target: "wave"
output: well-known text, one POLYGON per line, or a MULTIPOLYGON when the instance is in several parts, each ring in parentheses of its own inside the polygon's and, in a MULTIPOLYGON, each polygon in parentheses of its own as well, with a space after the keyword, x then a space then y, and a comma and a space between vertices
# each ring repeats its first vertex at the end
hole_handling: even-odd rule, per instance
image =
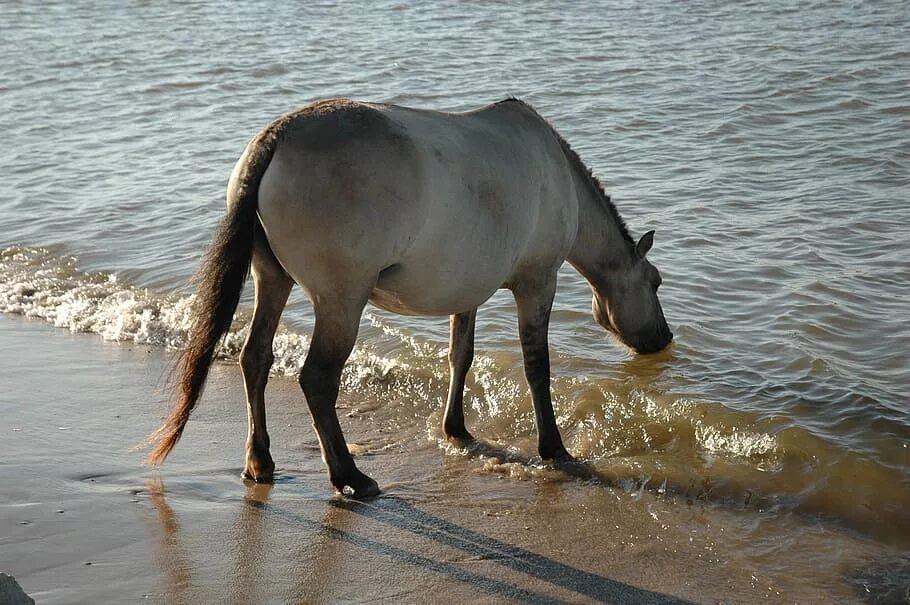
MULTIPOLYGON (((823 440, 793 420, 779 416, 763 417, 647 383, 576 375, 555 377, 551 385, 558 419, 568 449, 589 464, 599 479, 626 489, 652 489, 694 499, 774 510, 795 510, 831 518, 891 539, 910 542, 910 533, 886 529, 910 526, 910 493, 905 476, 842 445, 823 440)), ((94 333, 107 340, 178 349, 186 343, 194 297, 171 295, 136 287, 111 272, 81 272, 77 259, 58 248, 30 248, 17 246, 0 250, 0 311, 40 319, 74 332, 94 333)), ((367 337, 355 348, 342 377, 344 391, 357 412, 369 412, 400 433, 396 439, 403 448, 417 436, 444 445, 438 428, 448 381, 445 343, 423 340, 377 313, 365 314, 367 337)), ((523 478, 554 476, 553 470, 534 457, 517 455, 535 450, 536 428, 518 353, 492 352, 477 355, 466 385, 465 405, 469 428, 494 444, 502 443, 507 456, 481 456, 483 470, 523 478)), ((273 375, 295 376, 307 352, 309 337, 282 324, 275 338, 273 375)), ((248 331, 249 310, 239 309, 233 330, 221 341, 217 356, 236 360, 248 331)))
MULTIPOLYGON (((57 248, 30 248, 17 246, 0 250, 0 312, 17 314, 47 321, 55 326, 75 332, 96 334, 107 340, 179 349, 184 346, 192 320, 194 296, 164 295, 126 283, 111 272, 80 272, 76 257, 60 254, 57 248)), ((273 374, 295 376, 309 344, 308 337, 282 326, 275 337, 273 374)), ((383 379, 399 364, 394 360, 382 357, 359 348, 352 356, 352 368, 347 374, 365 380, 369 377, 383 379)), ((249 315, 241 310, 235 317, 235 326, 219 344, 215 357, 223 359, 237 359, 248 331, 249 315)))

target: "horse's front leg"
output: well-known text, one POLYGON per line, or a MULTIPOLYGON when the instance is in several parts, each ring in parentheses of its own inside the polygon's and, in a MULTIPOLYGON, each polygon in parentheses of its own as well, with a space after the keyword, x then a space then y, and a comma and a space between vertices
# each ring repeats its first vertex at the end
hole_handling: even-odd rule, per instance
POLYGON ((474 331, 476 315, 476 309, 471 311, 450 316, 450 340, 448 357, 450 370, 450 381, 443 423, 443 431, 447 439, 464 446, 475 438, 466 430, 463 409, 463 397, 466 376, 473 361, 474 347, 474 331))
POLYGON ((543 459, 570 460, 571 458, 563 444, 556 421, 551 399, 550 384, 550 367, 548 341, 548 327, 556 284, 555 272, 546 283, 512 288, 517 306, 520 339, 523 353, 525 373, 530 389, 535 412, 535 419, 538 431, 538 452, 543 459))
POLYGON ((311 412, 325 462, 328 467, 330 482, 339 493, 346 493, 345 488, 352 490, 349 494, 356 498, 368 497, 378 494, 380 490, 375 481, 357 469, 345 441, 335 408, 343 367, 354 346, 359 326, 360 316, 367 300, 365 296, 361 301, 348 298, 332 300, 322 299, 314 305, 315 315, 315 326, 308 354, 299 376, 299 380, 311 412))

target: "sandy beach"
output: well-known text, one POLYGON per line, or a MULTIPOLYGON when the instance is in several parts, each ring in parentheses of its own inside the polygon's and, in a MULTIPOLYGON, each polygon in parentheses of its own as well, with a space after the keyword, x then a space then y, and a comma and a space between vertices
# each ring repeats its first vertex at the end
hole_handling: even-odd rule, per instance
POLYGON ((558 472, 449 451, 430 440, 389 447, 380 415, 349 409, 342 422, 363 469, 379 479, 385 495, 361 504, 331 493, 303 401, 292 379, 271 380, 269 418, 278 475, 275 485, 255 485, 239 478, 246 427, 238 369, 232 364, 216 364, 205 398, 172 458, 160 472, 142 466, 142 454, 130 451, 161 419, 169 355, 160 349, 104 342, 94 336, 73 334, 36 322, 3 315, 0 320, 2 438, 0 456, 5 483, 0 496, 0 571, 13 575, 37 603, 228 602, 238 603, 439 602, 614 603, 845 602, 862 596, 855 562, 888 556, 884 547, 844 530, 818 525, 819 547, 838 553, 813 585, 789 579, 800 557, 786 542, 791 528, 809 521, 787 515, 761 531, 767 547, 754 544, 748 527, 758 525, 761 512, 684 502, 652 490, 628 490, 586 482, 558 472), (752 539, 747 555, 741 546, 752 539))

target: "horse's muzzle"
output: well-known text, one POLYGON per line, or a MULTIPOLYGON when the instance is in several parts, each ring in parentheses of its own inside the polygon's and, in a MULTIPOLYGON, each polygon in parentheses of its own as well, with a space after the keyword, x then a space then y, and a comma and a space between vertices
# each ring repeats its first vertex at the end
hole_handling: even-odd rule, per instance
POLYGON ((674 336, 667 326, 654 337, 639 339, 636 344, 627 343, 639 354, 644 355, 658 353, 666 349, 672 341, 674 336))

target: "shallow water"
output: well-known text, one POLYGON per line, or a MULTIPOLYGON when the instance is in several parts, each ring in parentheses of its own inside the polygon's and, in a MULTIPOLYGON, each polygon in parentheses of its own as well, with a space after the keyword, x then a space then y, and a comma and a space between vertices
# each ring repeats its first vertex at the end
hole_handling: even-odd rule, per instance
MULTIPOLYGON (((315 98, 335 95, 462 111, 512 94, 524 98, 551 120, 603 182, 635 235, 657 229, 652 259, 664 276, 661 299, 676 340, 669 352, 636 358, 611 343, 590 317, 588 286, 568 268, 563 270, 551 328, 555 403, 567 445, 613 488, 661 491, 755 512, 754 556, 772 519, 796 515, 906 549, 910 543, 910 379, 909 268, 905 248, 910 238, 910 46, 910 15, 904 2, 814 3, 786 8, 770 2, 623 5, 608 3, 435 4, 380 2, 361 12, 323 2, 299 7, 208 2, 177 7, 140 3, 5 3, 0 9, 0 129, 6 136, 0 180, 0 308, 113 339, 179 347, 186 323, 186 283, 223 210, 223 190, 232 166, 249 137, 274 116, 315 98)), ((347 395, 409 443, 435 444, 445 386, 446 320, 403 318, 370 308, 364 319, 358 348, 344 379, 347 395)), ((474 432, 527 458, 533 455, 533 417, 521 370, 513 303, 501 292, 480 309, 477 359, 468 388, 468 423, 474 432)), ((305 354, 312 315, 303 296, 294 295, 277 343, 277 373, 293 374, 305 354)), ((520 461, 480 466, 481 472, 520 475, 545 472, 520 461)), ((794 536, 811 559, 814 524, 794 536)), ((242 340, 242 321, 224 351, 235 356, 242 340)))
POLYGON ((15 351, 16 364, 0 363, 0 413, 10 421, 0 427, 0 464, 5 478, 0 498, 0 569, 12 574, 38 603, 109 602, 209 603, 368 602, 425 603, 443 593, 453 601, 493 603, 712 603, 897 601, 906 589, 908 559, 896 548, 804 515, 750 509, 703 499, 683 500, 679 495, 630 483, 613 483, 522 460, 519 454, 487 446, 484 451, 452 453, 391 424, 388 408, 362 412, 371 401, 356 394, 342 402, 342 421, 361 468, 379 478, 385 495, 364 504, 333 497, 295 379, 276 376, 269 385, 272 452, 279 465, 275 485, 244 484, 239 478, 245 432, 239 369, 234 363, 215 365, 205 395, 187 433, 161 473, 142 467, 130 448, 161 421, 156 405, 169 357, 162 347, 103 342, 91 335, 73 334, 39 321, 0 316, 0 351, 15 351))

